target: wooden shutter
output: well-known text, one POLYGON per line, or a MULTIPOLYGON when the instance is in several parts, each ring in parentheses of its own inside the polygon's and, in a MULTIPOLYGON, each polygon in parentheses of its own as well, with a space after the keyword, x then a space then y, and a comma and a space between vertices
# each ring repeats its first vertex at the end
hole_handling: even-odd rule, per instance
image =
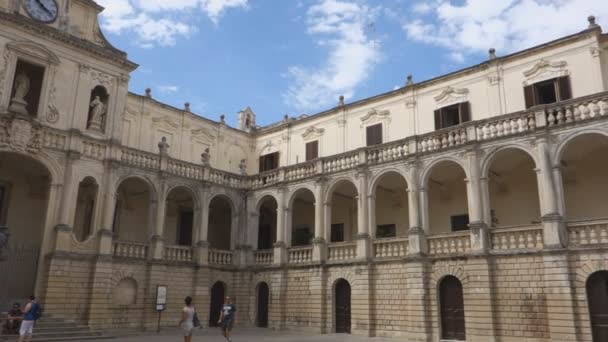
POLYGON ((271 170, 277 169, 279 166, 279 152, 277 152, 272 154, 272 165, 271 170))
POLYGON ((536 105, 536 103, 534 93, 534 85, 524 86, 525 103, 526 109, 530 108, 536 105))
POLYGON ((565 77, 561 77, 557 78, 558 87, 559 95, 557 99, 558 101, 562 101, 567 100, 572 98, 570 79, 569 76, 563 76, 565 77))
POLYGON ((471 120, 470 111, 470 104, 468 101, 459 104, 460 124, 467 122, 471 120))
POLYGON ((306 161, 313 160, 317 158, 318 158, 318 141, 314 141, 306 144, 306 161))
POLYGON ((259 159, 259 172, 264 172, 265 170, 265 156, 260 156, 259 159))
POLYGON ((434 111, 435 129, 436 130, 438 130, 442 128, 441 119, 441 110, 439 109, 434 111))
POLYGON ((370 146, 378 144, 382 144, 382 124, 375 124, 377 125, 368 126, 366 129, 366 134, 367 146, 370 146))

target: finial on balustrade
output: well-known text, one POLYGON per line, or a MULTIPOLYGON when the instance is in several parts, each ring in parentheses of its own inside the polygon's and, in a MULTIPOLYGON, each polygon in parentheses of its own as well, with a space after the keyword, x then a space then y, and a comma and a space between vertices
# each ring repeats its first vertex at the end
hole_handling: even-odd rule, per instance
POLYGON ((344 106, 345 104, 345 99, 343 95, 340 95, 339 98, 339 106, 344 106))
POLYGON ((496 53, 496 52, 495 48, 490 48, 489 51, 489 57, 488 55, 489 60, 493 60, 497 58, 496 53))
POLYGON ((406 84, 404 85, 409 86, 414 84, 413 80, 413 76, 412 74, 408 74, 406 80, 406 84))
POLYGON ((592 15, 589 15, 587 19, 589 24, 588 28, 591 29, 599 26, 596 22, 596 17, 592 15))
POLYGON ((145 96, 148 98, 152 98, 152 92, 151 88, 146 88, 145 91, 145 96))
POLYGON ((225 120, 225 115, 223 114, 221 115, 220 116, 220 123, 224 124, 226 123, 225 120))
POLYGON ((191 111, 190 107, 190 103, 189 102, 185 102, 184 107, 184 111, 189 112, 191 111))

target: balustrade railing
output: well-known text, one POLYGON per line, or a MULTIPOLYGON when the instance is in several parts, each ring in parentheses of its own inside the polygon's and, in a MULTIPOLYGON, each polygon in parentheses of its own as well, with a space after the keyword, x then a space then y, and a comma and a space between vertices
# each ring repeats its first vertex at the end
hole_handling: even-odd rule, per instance
POLYGON ((608 244, 608 220, 596 220, 598 221, 574 222, 570 222, 567 224, 569 235, 569 242, 570 246, 581 246, 603 244, 608 244))
POLYGON ((201 166, 176 160, 174 159, 170 159, 167 164, 167 172, 181 177, 199 180, 203 180, 203 170, 201 166))
POLYGON ((447 129, 422 136, 418 140, 418 152, 428 152, 435 151, 467 143, 468 140, 466 127, 458 126, 451 129, 447 129))
POLYGON ((209 173, 209 180, 210 182, 235 188, 239 188, 245 186, 244 178, 241 176, 222 171, 221 170, 211 169, 209 173))
POLYGON ((523 112, 510 117, 505 118, 491 119, 485 122, 478 123, 476 126, 476 130, 477 140, 481 141, 518 134, 523 132, 534 131, 536 128, 535 113, 523 112))
POLYGON ((154 169, 158 169, 160 166, 160 159, 158 155, 148 153, 130 149, 123 148, 121 151, 120 161, 126 164, 142 168, 154 169))
POLYGON ((256 175, 252 176, 251 181, 251 185, 254 189, 272 185, 279 182, 279 170, 273 170, 271 171, 263 172, 256 175))
POLYGON ((367 150, 367 162, 371 164, 375 164, 379 163, 392 161, 407 157, 410 154, 409 147, 410 140, 401 140, 396 142, 390 143, 376 147, 372 147, 367 150))
POLYGON ((541 226, 523 226, 525 227, 494 228, 490 230, 491 244, 491 249, 498 251, 521 249, 543 249, 544 244, 543 235, 543 230, 541 226))
POLYGON ((163 259, 170 261, 189 262, 193 261, 193 251, 192 247, 188 246, 165 246, 164 248, 163 259))
POLYGON ((232 265, 233 263, 233 252, 231 251, 210 249, 208 254, 209 264, 220 265, 232 265))
POLYGON ((107 146, 105 144, 96 142, 88 141, 83 141, 82 146, 82 150, 81 152, 83 156, 92 158, 93 159, 102 160, 105 158, 107 146))
POLYGON ((67 135, 49 129, 45 129, 43 134, 42 145, 45 147, 49 148, 62 150, 65 148, 67 141, 67 135))
POLYGON ((328 245, 328 261, 338 261, 354 259, 356 256, 356 242, 344 242, 342 243, 336 243, 328 245))
POLYGON ((306 162, 308 163, 300 164, 294 166, 286 168, 285 173, 285 178, 287 181, 291 181, 309 177, 314 176, 317 172, 317 166, 316 162, 306 162))
POLYGON ((312 261, 312 247, 306 246, 308 247, 296 247, 288 249, 288 261, 290 264, 294 264, 307 263, 312 261))
POLYGON ((428 237, 429 251, 429 255, 461 254, 471 252, 471 239, 469 231, 464 231, 462 232, 452 233, 437 235, 432 235, 428 237))
POLYGON ((357 151, 352 152, 336 156, 328 157, 323 160, 323 172, 330 173, 350 169, 358 165, 359 161, 359 155, 357 151))
POLYGON ((406 256, 407 252, 408 244, 408 238, 391 238, 389 239, 378 239, 373 242, 374 252, 374 257, 378 258, 395 257, 401 257, 406 256))
POLYGON ((254 251, 254 261, 255 265, 271 265, 273 262, 274 253, 273 250, 256 250, 258 251, 254 251))
POLYGON ((582 99, 575 99, 554 104, 545 107, 546 120, 549 127, 559 125, 585 120, 607 115, 608 113, 608 94, 603 93, 603 96, 599 96, 595 95, 591 97, 587 97, 582 99))
POLYGON ((126 258, 143 259, 147 259, 148 257, 149 246, 145 243, 134 242, 128 241, 113 241, 113 247, 112 251, 114 257, 126 258))

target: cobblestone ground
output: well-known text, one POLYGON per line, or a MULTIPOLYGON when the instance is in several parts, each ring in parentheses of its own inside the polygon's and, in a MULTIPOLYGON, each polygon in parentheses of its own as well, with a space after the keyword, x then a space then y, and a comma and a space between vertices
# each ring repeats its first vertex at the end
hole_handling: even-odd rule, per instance
MULTIPOLYGON (((268 341, 273 342, 285 341, 292 342, 361 342, 367 341, 382 342, 395 342, 395 339, 375 338, 368 338, 342 334, 318 335, 309 335, 301 333, 291 332, 275 332, 271 330, 250 328, 248 329, 236 329, 233 333, 232 342, 264 342, 268 341)), ((179 329, 174 331, 165 331, 158 334, 151 334, 147 333, 139 336, 119 337, 114 340, 98 340, 98 342, 109 342, 113 341, 128 342, 180 342, 184 340, 180 333, 179 329)), ((225 342, 219 329, 205 329, 196 331, 192 339, 193 342, 225 342)))

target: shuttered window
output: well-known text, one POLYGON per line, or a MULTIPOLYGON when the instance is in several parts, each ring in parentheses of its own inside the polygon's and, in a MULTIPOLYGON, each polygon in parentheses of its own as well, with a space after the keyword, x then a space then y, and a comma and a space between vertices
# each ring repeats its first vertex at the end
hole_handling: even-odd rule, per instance
POLYGON ((368 126, 366 129, 366 136, 367 146, 378 145, 376 144, 381 144, 383 143, 382 138, 382 124, 375 124, 377 125, 368 126))
POLYGON ((306 152, 306 161, 308 161, 316 159, 319 157, 318 151, 319 147, 319 145, 318 141, 312 141, 305 144, 306 152))
POLYGON ((279 164, 279 152, 274 152, 276 153, 273 153, 261 156, 259 160, 259 172, 263 172, 273 170, 278 168, 279 164))
POLYGON ((569 76, 564 76, 537 83, 524 87, 525 104, 527 109, 528 108, 538 105, 549 104, 570 99, 572 98, 572 94, 569 76))
POLYGON ((454 126, 467 122, 471 120, 470 111, 470 106, 469 102, 463 102, 458 104, 447 106, 434 111, 435 128, 436 130, 454 126))

